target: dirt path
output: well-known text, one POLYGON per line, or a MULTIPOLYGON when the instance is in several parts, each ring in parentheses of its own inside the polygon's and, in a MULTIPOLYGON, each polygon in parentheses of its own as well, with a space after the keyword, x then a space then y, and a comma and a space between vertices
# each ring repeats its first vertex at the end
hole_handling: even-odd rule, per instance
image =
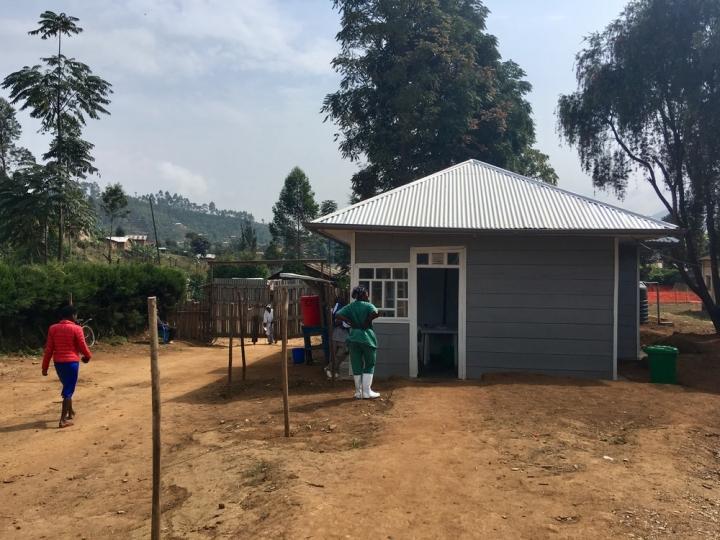
MULTIPOLYGON (((716 538, 720 522, 720 385, 704 376, 703 386, 668 387, 632 382, 577 381, 528 376, 492 376, 481 383, 385 381, 378 384, 383 400, 359 402, 349 399, 349 383, 328 384, 317 367, 291 367, 292 438, 282 438, 282 407, 278 394, 278 350, 265 346, 250 348, 249 381, 224 385, 226 350, 174 344, 162 350, 161 367, 163 390, 164 536, 170 538, 464 538, 478 537, 557 538, 663 537, 716 538)), ((83 367, 77 400, 78 423, 72 429, 55 430, 59 391, 56 379, 39 377, 39 365, 15 359, 0 363, 0 469, 0 498, 6 502, 0 510, 0 538, 147 538, 150 503, 150 388, 146 345, 100 350, 94 363, 83 367)), ((635 368, 632 377, 642 377, 642 370, 635 368)))

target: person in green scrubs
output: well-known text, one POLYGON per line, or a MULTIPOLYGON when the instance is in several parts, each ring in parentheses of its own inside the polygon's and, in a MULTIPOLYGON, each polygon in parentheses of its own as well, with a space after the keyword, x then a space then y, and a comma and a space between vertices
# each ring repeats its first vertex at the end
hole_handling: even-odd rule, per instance
POLYGON ((350 330, 348 338, 348 345, 355 384, 355 399, 373 399, 381 396, 371 388, 376 361, 377 339, 372 327, 372 321, 379 316, 377 308, 369 300, 368 291, 363 287, 358 286, 353 289, 352 294, 353 302, 344 307, 336 313, 336 319, 343 321, 350 325, 350 330))

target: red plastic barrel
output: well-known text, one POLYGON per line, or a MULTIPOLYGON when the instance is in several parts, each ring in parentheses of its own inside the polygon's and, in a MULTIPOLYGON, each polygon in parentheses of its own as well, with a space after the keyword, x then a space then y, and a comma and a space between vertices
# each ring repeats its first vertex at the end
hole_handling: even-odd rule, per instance
POLYGON ((321 319, 320 298, 316 295, 311 296, 300 296, 301 315, 302 313, 303 326, 310 327, 317 327, 321 326, 321 319))

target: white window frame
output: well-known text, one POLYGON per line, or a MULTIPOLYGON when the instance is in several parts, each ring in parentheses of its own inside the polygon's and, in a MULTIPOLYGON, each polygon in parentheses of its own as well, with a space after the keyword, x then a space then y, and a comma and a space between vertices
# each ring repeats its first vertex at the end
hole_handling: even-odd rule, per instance
MULTIPOLYGON (((380 316, 374 322, 387 323, 402 323, 407 324, 410 319, 410 265, 409 263, 356 263, 353 267, 353 280, 356 285, 363 281, 392 281, 396 283, 395 288, 395 299, 396 305, 395 310, 397 310, 397 303, 398 299, 397 290, 397 281, 406 281, 408 290, 406 298, 401 298, 409 303, 407 307, 408 316, 404 317, 388 317, 380 316), (387 268, 391 270, 391 279, 376 279, 368 280, 360 278, 360 269, 370 268, 374 269, 381 268, 387 268), (403 280, 392 279, 392 269, 406 269, 408 278, 403 280)), ((386 308, 375 305, 380 312, 386 308)))

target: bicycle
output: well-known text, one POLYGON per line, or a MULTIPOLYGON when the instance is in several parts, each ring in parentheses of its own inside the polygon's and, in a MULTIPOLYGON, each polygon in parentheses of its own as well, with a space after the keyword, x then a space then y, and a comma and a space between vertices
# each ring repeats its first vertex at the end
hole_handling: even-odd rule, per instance
POLYGON ((93 330, 88 323, 92 321, 92 318, 84 320, 79 320, 77 324, 81 326, 86 343, 88 347, 93 347, 96 341, 95 334, 93 330))

